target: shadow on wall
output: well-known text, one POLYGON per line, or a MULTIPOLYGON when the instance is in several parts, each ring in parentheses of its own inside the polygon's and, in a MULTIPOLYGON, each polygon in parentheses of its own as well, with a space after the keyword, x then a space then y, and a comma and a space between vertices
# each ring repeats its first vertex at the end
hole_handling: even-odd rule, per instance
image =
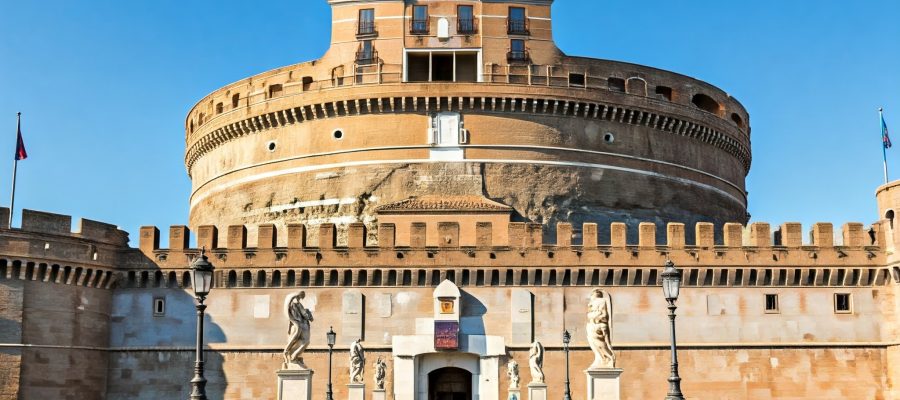
POLYGON ((460 318, 460 330, 463 335, 485 335, 485 326, 483 318, 487 311, 486 306, 476 297, 465 291, 460 291, 461 295, 460 300, 461 313, 460 318))
MULTIPOLYGON (((110 324, 110 361, 107 399, 140 399, 153 400, 165 398, 188 398, 191 390, 190 381, 194 374, 197 321, 196 304, 189 270, 173 271, 132 271, 126 272, 114 292, 110 324)), ((227 337, 224 331, 215 321, 216 295, 214 287, 205 303, 209 306, 204 318, 205 370, 209 398, 224 398, 228 383, 224 368, 224 356, 219 352, 208 349, 209 344, 226 343, 227 337)), ((138 260, 138 266, 154 265, 153 261, 140 254, 143 260, 138 260)))

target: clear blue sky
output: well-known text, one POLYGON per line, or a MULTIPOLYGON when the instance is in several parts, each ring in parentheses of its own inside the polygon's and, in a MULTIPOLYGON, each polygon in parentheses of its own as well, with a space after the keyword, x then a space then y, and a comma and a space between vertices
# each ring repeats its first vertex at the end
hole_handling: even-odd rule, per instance
MULTIPOLYGON (((77 1, 59 0, 27 1, 0 0, 4 16, 0 35, 0 204, 8 205, 16 111, 23 111, 23 129, 30 158, 20 163, 17 206, 79 216, 114 223, 129 231, 134 242, 140 225, 166 226, 187 223, 189 184, 183 164, 185 114, 196 101, 218 87, 265 70, 320 57, 328 46, 330 11, 325 0, 245 2, 232 1, 118 0, 77 1)), ((777 224, 787 221, 872 222, 877 218, 873 192, 883 178, 877 107, 883 106, 898 147, 887 152, 895 178, 900 176, 900 2, 892 0, 853 2, 830 0, 681 1, 661 0, 558 0, 554 6, 556 43, 568 54, 620 60, 662 68, 693 76, 723 88, 742 102, 751 114, 754 161, 748 181, 752 219, 777 224)))

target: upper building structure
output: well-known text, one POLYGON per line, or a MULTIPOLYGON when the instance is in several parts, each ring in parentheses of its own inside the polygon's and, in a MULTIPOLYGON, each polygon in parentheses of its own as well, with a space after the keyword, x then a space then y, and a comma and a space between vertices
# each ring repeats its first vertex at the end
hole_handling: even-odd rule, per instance
POLYGON ((565 55, 553 42, 551 1, 474 1, 332 0, 332 46, 322 58, 261 73, 226 86, 201 99, 186 117, 186 167, 193 184, 190 200, 190 227, 216 223, 238 224, 346 223, 364 222, 371 230, 379 220, 379 207, 421 196, 480 196, 511 206, 513 220, 546 224, 545 237, 552 238, 556 222, 627 222, 634 233, 638 222, 744 222, 748 219, 745 181, 751 162, 749 117, 742 104, 712 85, 683 75, 633 64, 565 55))

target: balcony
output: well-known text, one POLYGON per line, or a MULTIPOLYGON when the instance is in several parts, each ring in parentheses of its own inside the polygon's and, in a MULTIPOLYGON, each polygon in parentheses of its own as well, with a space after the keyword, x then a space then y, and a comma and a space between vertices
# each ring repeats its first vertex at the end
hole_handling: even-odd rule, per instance
POLYGON ((518 51, 514 50, 507 53, 507 60, 511 62, 526 62, 530 60, 529 52, 526 50, 522 50, 518 51))
POLYGON ((375 22, 371 21, 361 20, 358 24, 357 36, 374 36, 378 34, 375 28, 375 22))
POLYGON ((429 22, 430 18, 423 19, 413 19, 410 24, 410 35, 429 35, 429 28, 430 24, 429 22))
POLYGON ((378 54, 376 50, 372 49, 361 49, 356 52, 356 63, 359 65, 365 65, 374 64, 378 59, 378 54))
POLYGON ((461 35, 469 35, 477 33, 477 27, 476 23, 477 21, 473 18, 459 18, 457 25, 457 33, 461 35))
POLYGON ((507 22, 508 31, 507 29, 508 34, 513 35, 529 35, 528 25, 527 20, 521 19, 508 19, 507 22))

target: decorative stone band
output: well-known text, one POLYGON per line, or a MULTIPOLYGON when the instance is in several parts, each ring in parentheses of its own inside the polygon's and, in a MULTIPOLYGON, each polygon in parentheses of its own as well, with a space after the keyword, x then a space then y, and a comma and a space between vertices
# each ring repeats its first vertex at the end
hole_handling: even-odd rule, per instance
POLYGON ((118 277, 115 271, 109 269, 90 267, 64 265, 36 260, 0 258, 0 279, 10 280, 14 279, 80 286, 91 288, 106 289, 112 289, 118 277))
POLYGON ((712 145, 739 159, 745 171, 749 171, 752 159, 750 148, 732 137, 704 124, 681 117, 668 116, 655 112, 623 107, 619 105, 548 98, 517 98, 518 94, 511 97, 391 97, 345 100, 303 105, 254 116, 219 127, 204 135, 189 145, 184 161, 190 176, 193 165, 200 157, 224 143, 247 135, 259 133, 273 128, 300 123, 311 120, 356 115, 394 113, 416 113, 438 111, 524 113, 557 115, 614 121, 624 124, 645 126, 661 131, 683 136, 712 145))
MULTIPOLYGON (((372 269, 355 267, 351 268, 253 268, 217 269, 215 282, 216 288, 252 288, 381 287, 436 287, 445 280, 449 280, 461 287, 532 287, 541 286, 574 287, 651 287, 660 286, 659 268, 600 267, 492 268, 420 268, 372 269)), ((891 285, 890 269, 886 268, 865 267, 797 268, 742 268, 693 267, 684 269, 683 286, 690 287, 876 287, 891 285)), ((191 284, 187 279, 187 270, 129 270, 119 282, 121 288, 187 288, 191 284)))

